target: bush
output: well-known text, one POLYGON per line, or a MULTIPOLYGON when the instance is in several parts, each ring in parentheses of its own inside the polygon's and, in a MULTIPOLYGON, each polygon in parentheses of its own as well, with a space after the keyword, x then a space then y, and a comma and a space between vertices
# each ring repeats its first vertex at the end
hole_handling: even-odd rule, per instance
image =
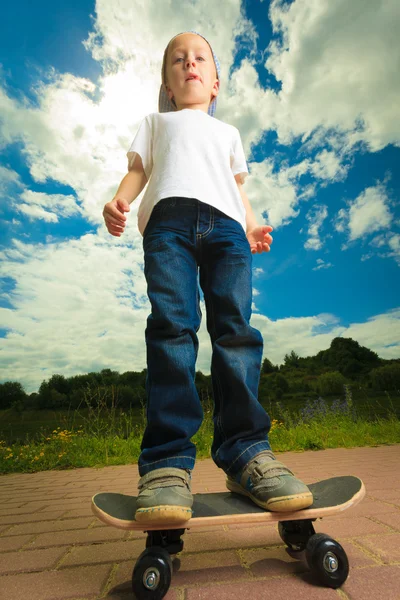
POLYGON ((266 398, 270 401, 279 399, 283 397, 284 393, 289 392, 289 385, 285 377, 281 374, 276 372, 268 375, 262 375, 261 378, 259 390, 259 396, 265 398, 266 398))
POLYGON ((343 392, 343 388, 346 383, 345 377, 340 373, 336 371, 325 373, 319 376, 316 385, 317 390, 320 395, 324 396, 328 395, 339 394, 343 392))
POLYGON ((392 390, 392 391, 400 389, 400 364, 398 363, 391 364, 373 369, 370 373, 370 379, 372 387, 375 391, 392 390))

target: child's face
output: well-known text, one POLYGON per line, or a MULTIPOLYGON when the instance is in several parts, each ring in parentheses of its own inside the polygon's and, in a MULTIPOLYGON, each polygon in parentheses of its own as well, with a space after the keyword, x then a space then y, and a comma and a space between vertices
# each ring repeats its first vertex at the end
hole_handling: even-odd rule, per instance
POLYGON ((202 37, 195 34, 182 34, 174 39, 168 49, 166 60, 166 85, 169 98, 174 100, 178 110, 186 108, 200 109, 207 113, 210 102, 218 95, 219 84, 212 52, 207 42, 202 37), (195 74, 200 78, 197 80, 186 80, 190 72, 195 74))

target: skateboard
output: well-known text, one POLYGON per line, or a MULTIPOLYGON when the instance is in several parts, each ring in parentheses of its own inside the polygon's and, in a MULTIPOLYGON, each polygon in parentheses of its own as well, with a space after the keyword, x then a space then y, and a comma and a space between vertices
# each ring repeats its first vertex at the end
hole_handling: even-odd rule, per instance
POLYGON ((278 523, 278 531, 291 556, 301 558, 300 554, 304 556, 311 572, 322 585, 336 589, 341 586, 347 578, 349 571, 349 563, 346 553, 339 543, 326 534, 316 533, 312 524, 315 519, 336 515, 359 503, 365 495, 365 486, 359 478, 352 476, 342 476, 327 479, 308 485, 313 494, 313 503, 310 507, 293 512, 271 512, 257 506, 248 497, 230 492, 198 493, 193 495, 193 517, 179 525, 152 525, 140 524, 135 521, 136 497, 119 493, 98 493, 92 497, 92 513, 107 525, 127 530, 143 530, 147 533, 146 548, 138 558, 132 574, 132 588, 137 600, 162 600, 170 587, 172 572, 172 561, 171 556, 183 551, 183 542, 181 538, 187 529, 195 529, 210 525, 253 524, 278 523))

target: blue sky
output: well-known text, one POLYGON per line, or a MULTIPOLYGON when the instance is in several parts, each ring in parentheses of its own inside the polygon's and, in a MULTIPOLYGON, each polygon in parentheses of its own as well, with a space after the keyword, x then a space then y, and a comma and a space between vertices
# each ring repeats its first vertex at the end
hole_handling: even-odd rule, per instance
MULTIPOLYGON (((216 117, 239 128, 250 172, 244 187, 260 224, 267 223, 274 227, 271 252, 253 255, 253 323, 264 335, 264 356, 279 365, 292 349, 306 357, 328 347, 335 336, 351 337, 386 358, 400 357, 399 293, 400 239, 400 131, 399 114, 400 84, 396 71, 400 53, 397 37, 400 13, 396 0, 377 3, 366 12, 364 1, 276 1, 199 0, 187 3, 129 0, 96 3, 74 0, 57 5, 51 2, 8 4, 0 26, 0 263, 0 381, 21 381, 27 392, 36 391, 42 380, 56 373, 71 375, 108 368, 122 372, 146 367, 144 339, 145 321, 150 311, 143 272, 143 253, 136 218, 141 195, 132 205, 127 228, 120 239, 108 234, 102 218, 103 205, 111 199, 127 169, 126 153, 145 114, 156 112, 163 50, 172 36, 192 28, 209 39, 222 65, 222 80, 216 117)), ((200 348, 196 368, 209 373, 211 347, 205 325, 206 311, 202 302, 203 321, 199 333, 200 348)))

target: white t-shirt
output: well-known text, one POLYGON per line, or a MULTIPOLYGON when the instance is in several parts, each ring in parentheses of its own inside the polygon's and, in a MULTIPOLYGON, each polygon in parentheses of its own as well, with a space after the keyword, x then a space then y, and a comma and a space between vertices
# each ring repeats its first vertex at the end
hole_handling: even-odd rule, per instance
POLYGON ((162 199, 175 196, 194 198, 215 207, 240 223, 246 233, 246 211, 234 176, 240 173, 243 184, 248 171, 239 131, 237 128, 213 117, 199 109, 183 109, 175 112, 151 113, 143 119, 127 154, 129 171, 132 167, 137 153, 140 155, 148 182, 146 189, 138 210, 138 229, 142 235, 155 205, 162 199))

